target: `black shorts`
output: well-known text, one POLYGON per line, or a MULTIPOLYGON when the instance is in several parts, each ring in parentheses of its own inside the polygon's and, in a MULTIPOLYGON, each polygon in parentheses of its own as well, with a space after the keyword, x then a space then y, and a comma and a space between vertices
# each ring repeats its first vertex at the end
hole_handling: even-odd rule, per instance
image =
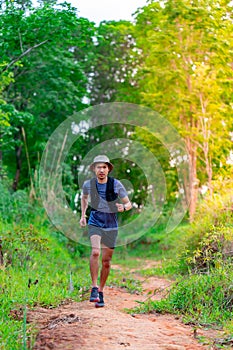
POLYGON ((103 229, 100 227, 92 225, 88 225, 88 231, 89 237, 93 236, 94 235, 99 235, 101 238, 101 242, 109 248, 114 249, 116 245, 117 235, 118 235, 118 231, 117 229, 107 230, 103 229))

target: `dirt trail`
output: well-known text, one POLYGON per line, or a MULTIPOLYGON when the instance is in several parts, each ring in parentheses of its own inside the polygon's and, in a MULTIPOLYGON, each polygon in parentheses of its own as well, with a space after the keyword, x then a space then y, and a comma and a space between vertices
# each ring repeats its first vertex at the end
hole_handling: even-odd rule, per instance
POLYGON ((170 282, 162 278, 150 277, 143 282, 143 295, 130 294, 121 288, 116 288, 106 287, 105 292, 105 299, 106 307, 97 309, 88 301, 84 301, 79 303, 75 302, 61 306, 55 309, 48 309, 38 308, 29 312, 28 317, 29 322, 36 323, 40 330, 33 350, 47 350, 51 349, 70 350, 82 349, 85 350, 118 350, 122 349, 145 350, 196 350, 207 349, 207 347, 202 345, 195 339, 193 329, 181 323, 181 321, 170 315, 158 315, 154 314, 146 315, 129 315, 122 310, 125 308, 131 308, 139 304, 135 300, 144 301, 148 296, 148 291, 158 289, 158 292, 152 297, 157 299, 161 297, 160 289, 166 290, 169 286, 170 282))

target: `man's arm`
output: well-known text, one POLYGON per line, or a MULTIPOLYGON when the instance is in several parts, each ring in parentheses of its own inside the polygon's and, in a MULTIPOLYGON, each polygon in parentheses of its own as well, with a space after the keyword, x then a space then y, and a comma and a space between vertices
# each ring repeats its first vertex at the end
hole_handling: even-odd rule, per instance
POLYGON ((118 207, 118 212, 121 212, 130 210, 132 207, 132 205, 128 197, 129 196, 124 196, 126 197, 121 198, 122 204, 120 204, 116 203, 117 209, 118 207))
POLYGON ((81 198, 81 216, 80 223, 81 227, 85 227, 87 222, 86 221, 86 211, 88 207, 88 195, 84 195, 84 193, 81 198))

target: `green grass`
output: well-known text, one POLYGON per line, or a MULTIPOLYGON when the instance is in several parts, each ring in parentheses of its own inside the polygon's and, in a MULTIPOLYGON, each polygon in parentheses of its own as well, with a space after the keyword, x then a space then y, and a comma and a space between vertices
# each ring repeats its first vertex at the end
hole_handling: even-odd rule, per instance
POLYGON ((143 236, 139 240, 134 242, 129 245, 129 252, 130 256, 145 258, 156 260, 165 259, 174 259, 174 255, 179 254, 180 250, 184 248, 186 244, 187 237, 189 225, 187 224, 183 224, 178 227, 172 232, 168 233, 164 232, 163 227, 153 227, 143 236))
POLYGON ((184 225, 177 228, 169 237, 160 233, 160 239, 156 242, 157 235, 150 232, 147 238, 145 235, 143 242, 135 246, 132 255, 139 256, 144 251, 143 244, 150 250, 149 256, 153 255, 156 258, 161 257, 161 266, 147 269, 140 269, 136 271, 146 277, 157 275, 175 278, 176 280, 167 297, 159 301, 153 301, 149 300, 141 305, 136 309, 131 312, 145 312, 172 313, 182 315, 185 322, 201 325, 222 326, 232 318, 233 314, 233 266, 232 259, 225 256, 223 250, 228 248, 232 235, 232 225, 228 222, 227 227, 221 226, 217 227, 209 226, 209 232, 203 236, 201 240, 194 245, 192 251, 187 249, 187 244, 190 244, 191 238, 195 233, 195 228, 191 225, 184 225), (169 247, 169 251, 162 251, 165 243, 169 247), (152 245, 147 245, 149 239, 152 245), (195 270, 192 268, 195 264, 195 270))
POLYGON ((190 225, 186 224, 182 224, 177 229, 170 233, 165 233, 162 227, 153 227, 142 237, 138 240, 130 244, 126 247, 117 247, 113 260, 125 267, 137 269, 137 272, 146 277, 155 275, 170 278, 174 278, 178 276, 183 268, 179 262, 180 253, 184 251, 187 243, 187 237, 191 236, 190 225), (147 269, 145 269, 143 260, 160 261, 160 266, 147 269))
POLYGON ((204 325, 221 326, 232 318, 233 300, 233 288, 232 284, 233 276, 233 272, 232 265, 228 265, 218 270, 216 268, 208 274, 198 274, 185 277, 180 277, 172 287, 167 297, 159 301, 150 301, 143 303, 135 310, 132 312, 146 313, 150 312, 167 313, 165 312, 183 315, 183 322, 199 325, 204 325))
POLYGON ((3 349, 9 350, 25 349, 25 343, 32 342, 34 331, 23 321, 23 311, 27 308, 39 305, 45 307, 55 307, 66 299, 70 299, 80 301, 86 290, 89 290, 90 282, 89 269, 87 259, 80 256, 78 252, 70 251, 63 242, 68 243, 64 237, 61 242, 52 234, 48 228, 37 228, 31 225, 23 227, 19 227, 11 224, 5 225, 1 223, 2 239, 2 247, 4 263, 1 267, 0 274, 0 284, 1 292, 0 296, 1 310, 0 329, 1 345, 3 349))
POLYGON ((132 273, 131 275, 130 271, 127 271, 113 270, 113 268, 110 272, 107 285, 116 286, 122 288, 126 290, 130 293, 132 294, 136 293, 141 293, 142 291, 142 285, 140 281, 132 277, 132 273))
POLYGON ((227 213, 221 208, 212 215, 210 206, 207 218, 203 212, 201 217, 192 224, 182 224, 169 234, 165 234, 162 229, 151 228, 149 232, 139 240, 130 245, 128 255, 128 265, 131 266, 131 259, 135 257, 136 272, 145 277, 156 276, 172 277, 175 281, 170 291, 164 299, 157 301, 148 300, 129 312, 134 313, 169 313, 176 314, 182 317, 184 323, 199 327, 210 327, 224 330, 222 338, 214 340, 214 347, 228 349, 229 344, 232 344, 233 338, 232 320, 233 316, 233 261, 231 253, 233 228, 232 213, 227 213), (137 258, 145 259, 160 260, 161 266, 147 269, 139 266, 137 258), (215 222, 213 226, 213 217, 215 222))

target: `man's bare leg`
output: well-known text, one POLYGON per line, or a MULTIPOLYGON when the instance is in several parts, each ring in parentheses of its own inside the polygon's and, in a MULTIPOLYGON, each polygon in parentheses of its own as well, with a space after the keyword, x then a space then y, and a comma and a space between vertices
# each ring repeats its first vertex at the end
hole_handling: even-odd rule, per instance
POLYGON ((92 249, 91 255, 90 258, 90 270, 92 282, 92 287, 97 287, 98 274, 99 268, 99 263, 100 249, 100 245, 101 237, 98 235, 94 235, 90 237, 90 238, 92 249))
POLYGON ((104 287, 106 283, 110 270, 110 264, 114 250, 114 249, 109 248, 102 244, 102 265, 100 277, 100 281, 99 292, 103 292, 104 287))

